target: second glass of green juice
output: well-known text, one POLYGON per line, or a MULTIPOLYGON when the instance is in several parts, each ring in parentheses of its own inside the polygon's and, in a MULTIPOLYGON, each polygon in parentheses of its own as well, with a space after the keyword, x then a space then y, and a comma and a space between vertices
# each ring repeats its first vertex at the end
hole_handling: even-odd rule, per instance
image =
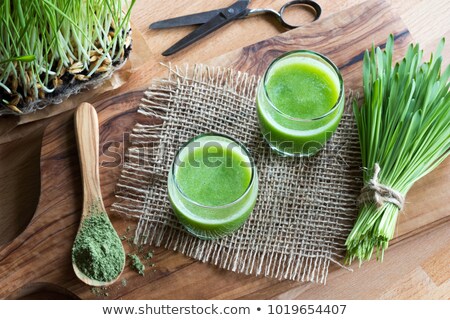
POLYGON ((285 53, 273 61, 269 66, 259 84, 257 94, 257 113, 262 134, 272 149, 285 156, 311 156, 320 151, 335 131, 340 121, 344 107, 344 86, 342 77, 338 69, 330 59, 316 52, 305 50, 299 50, 285 53))

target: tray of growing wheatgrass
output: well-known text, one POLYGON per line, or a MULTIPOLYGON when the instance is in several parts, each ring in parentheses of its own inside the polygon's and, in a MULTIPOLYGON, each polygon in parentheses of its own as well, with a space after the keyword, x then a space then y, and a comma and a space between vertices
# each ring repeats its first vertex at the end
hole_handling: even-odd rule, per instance
MULTIPOLYGON (((33 291, 58 287, 68 295, 84 298, 179 298, 199 297, 208 298, 270 297, 268 291, 282 293, 302 283, 224 272, 208 264, 196 263, 191 259, 161 247, 136 246, 133 239, 137 221, 114 215, 110 217, 128 255, 126 264, 120 280, 108 286, 92 289, 77 280, 72 269, 71 249, 79 224, 82 200, 81 183, 76 151, 72 117, 66 116, 48 126, 44 135, 41 162, 41 197, 33 220, 21 235, 7 245, 0 246, 0 296, 5 297, 17 297, 33 291), (7 270, 4 266, 13 264, 16 268, 7 270)), ((390 93, 387 88, 395 87, 396 79, 390 87, 376 76, 394 66, 389 62, 392 47, 395 47, 393 61, 397 60, 405 55, 412 40, 403 24, 386 3, 377 0, 341 12, 338 17, 332 16, 273 38, 207 61, 190 61, 212 66, 220 66, 262 77, 272 61, 286 52, 302 49, 321 53, 319 62, 311 62, 318 68, 326 82, 335 84, 337 91, 341 90, 339 76, 334 73, 336 65, 341 75, 345 89, 359 92, 362 98, 355 102, 355 110, 361 110, 373 100, 383 106, 381 95, 390 93), (364 57, 364 51, 373 45, 388 48, 364 57), (373 79, 376 89, 367 84, 368 79, 373 79), (379 90, 375 95, 367 94, 379 90)), ((347 261, 368 259, 373 245, 384 250, 395 229, 395 219, 400 218, 397 235, 398 248, 412 249, 400 239, 433 225, 447 217, 438 210, 427 212, 427 220, 420 218, 431 200, 419 193, 426 188, 429 194, 446 188, 446 181, 434 175, 434 184, 426 180, 419 190, 412 190, 404 200, 411 179, 404 175, 399 184, 385 185, 389 181, 383 168, 397 166, 369 151, 374 142, 369 138, 374 136, 361 133, 363 155, 361 167, 366 166, 364 197, 368 197, 371 210, 377 210, 376 204, 379 200, 389 211, 378 215, 391 223, 382 228, 384 223, 377 222, 378 230, 364 222, 364 211, 349 239, 347 261), (395 212, 404 203, 409 218, 395 212), (367 239, 365 229, 374 237, 367 239), (418 205, 409 207, 408 201, 418 205)), ((124 133, 130 133, 136 122, 148 126, 158 125, 158 117, 150 118, 135 112, 151 79, 143 69, 130 76, 130 83, 118 90, 114 96, 92 101, 99 115, 100 143, 123 141, 127 150, 130 146, 124 133)), ((205 194, 199 192, 191 182, 193 178, 203 177, 195 171, 203 167, 185 166, 170 171, 183 181, 177 186, 169 183, 169 197, 178 217, 192 233, 205 232, 205 226, 202 219, 192 219, 192 213, 176 209, 183 204, 186 194, 194 200, 194 206, 205 201, 205 194)), ((183 149, 196 142, 202 148, 210 142, 216 150, 224 150, 231 163, 244 161, 250 165, 223 176, 240 175, 243 185, 255 180, 254 167, 246 146, 239 141, 219 135, 200 136, 190 141, 180 141, 178 159, 189 159, 190 154, 183 149), (224 143, 230 143, 235 148, 224 148, 224 143)), ((294 140, 290 146, 282 143, 295 130, 280 132, 277 128, 289 125, 291 119, 276 121, 268 120, 267 101, 259 101, 257 110, 262 133, 271 131, 273 138, 267 140, 283 153, 320 152, 316 145, 305 147, 304 135, 294 140)), ((116 157, 121 154, 122 144, 109 143, 101 152, 99 174, 106 211, 110 211, 121 170, 116 157)), ((409 117, 387 111, 391 118, 410 125, 399 132, 379 124, 374 130, 386 132, 392 130, 398 139, 413 139, 415 135, 424 136, 429 132, 413 131, 432 118, 420 118, 421 114, 409 117)), ((229 221, 226 229, 220 228, 206 234, 206 238, 220 236, 233 232, 245 221, 255 201, 252 196, 257 186, 253 184, 245 201, 232 203, 240 212, 234 221, 229 221)), ((355 270, 354 275, 337 266, 330 266, 328 283, 339 280, 335 277, 341 276, 349 282, 358 277, 358 263, 351 265, 355 270)), ((289 62, 294 61, 294 67, 285 68, 287 73, 297 69, 308 70, 311 66, 295 65, 297 57, 287 56, 288 61, 272 70, 273 83, 268 83, 267 90, 275 89, 277 76, 289 62)), ((201 208, 228 202, 243 190, 230 188, 201 208)), ((437 165, 439 151, 445 150, 446 138, 434 154, 417 154, 421 161, 425 159, 437 165)), ((357 125, 361 127, 366 119, 379 119, 380 113, 365 114, 357 112, 357 125)), ((398 68, 410 68, 417 60, 418 48, 411 48, 406 65, 398 68)), ((383 264, 377 262, 376 269, 391 268, 389 250, 396 250, 395 246, 386 250, 383 264)), ((315 131, 316 141, 322 144, 333 130, 315 131)), ((409 157, 404 145, 394 146, 391 142, 383 145, 409 157)), ((436 62, 432 62, 429 70, 422 70, 430 78, 436 78, 436 62)), ((435 111, 432 117, 447 129, 442 121, 446 116, 435 111)), ((337 116, 330 113, 329 121, 321 120, 334 128, 337 116)), ((204 155, 198 151, 192 153, 192 165, 204 155)), ((442 94, 445 87, 433 85, 430 89, 442 94)), ((234 185, 233 181, 224 181, 221 171, 215 178, 234 185)), ((446 168, 439 167, 434 172, 445 173, 446 168)), ((433 197, 433 202, 440 201, 443 208, 449 205, 433 197)), ((439 109, 439 104, 430 105, 430 110, 439 109)), ((380 277, 374 270, 368 277, 380 277)), ((165 78, 164 70, 158 77, 165 78)), ((306 116, 297 114, 290 118, 306 116)), ((414 109, 414 104, 408 104, 409 108, 414 109)), ((422 176, 422 170, 414 178, 422 176)), ((409 94, 413 91, 408 83, 409 94)), ((210 189, 218 185, 212 183, 210 189)))

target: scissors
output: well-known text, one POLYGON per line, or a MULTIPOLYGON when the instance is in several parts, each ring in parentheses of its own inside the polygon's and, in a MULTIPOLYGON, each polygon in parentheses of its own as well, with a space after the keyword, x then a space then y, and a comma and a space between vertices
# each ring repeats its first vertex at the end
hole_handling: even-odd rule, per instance
POLYGON ((282 26, 289 30, 299 26, 288 23, 285 19, 283 15, 288 7, 299 5, 303 5, 313 9, 315 16, 314 21, 320 17, 321 13, 321 8, 319 4, 311 0, 296 0, 285 3, 278 12, 272 9, 249 9, 248 6, 251 0, 239 0, 230 6, 225 8, 199 13, 182 16, 152 23, 149 27, 151 29, 162 29, 193 25, 201 25, 195 30, 186 36, 162 53, 163 56, 168 56, 177 52, 227 24, 235 20, 261 14, 270 14, 274 16, 282 26))

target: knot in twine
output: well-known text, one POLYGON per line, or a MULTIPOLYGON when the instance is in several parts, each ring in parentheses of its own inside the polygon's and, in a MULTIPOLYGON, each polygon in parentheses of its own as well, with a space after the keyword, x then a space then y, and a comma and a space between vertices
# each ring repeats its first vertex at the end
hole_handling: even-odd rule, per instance
POLYGON ((380 183, 378 179, 380 168, 379 164, 375 162, 374 168, 374 172, 373 176, 365 185, 361 190, 361 193, 358 199, 358 204, 374 203, 378 208, 382 207, 384 203, 391 203, 398 207, 400 211, 403 208, 405 199, 403 195, 400 192, 380 183))

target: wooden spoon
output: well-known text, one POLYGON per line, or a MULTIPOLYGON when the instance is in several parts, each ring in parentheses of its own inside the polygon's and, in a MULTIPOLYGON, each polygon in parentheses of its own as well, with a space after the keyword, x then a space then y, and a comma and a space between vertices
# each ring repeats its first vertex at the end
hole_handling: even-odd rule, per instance
MULTIPOLYGON (((98 212, 106 212, 100 191, 99 168, 99 138, 98 117, 95 109, 90 103, 82 103, 75 112, 75 129, 82 176, 83 192, 83 206, 81 219, 78 234, 80 231, 82 222, 92 214, 92 207, 95 206, 98 212)), ((90 278, 81 271, 72 260, 73 269, 76 275, 80 280, 89 285, 94 286, 106 286, 115 282, 120 276, 124 268, 125 262, 125 253, 121 245, 123 255, 122 268, 116 279, 106 282, 99 281, 90 278)), ((111 222, 107 219, 113 229, 111 222)))

